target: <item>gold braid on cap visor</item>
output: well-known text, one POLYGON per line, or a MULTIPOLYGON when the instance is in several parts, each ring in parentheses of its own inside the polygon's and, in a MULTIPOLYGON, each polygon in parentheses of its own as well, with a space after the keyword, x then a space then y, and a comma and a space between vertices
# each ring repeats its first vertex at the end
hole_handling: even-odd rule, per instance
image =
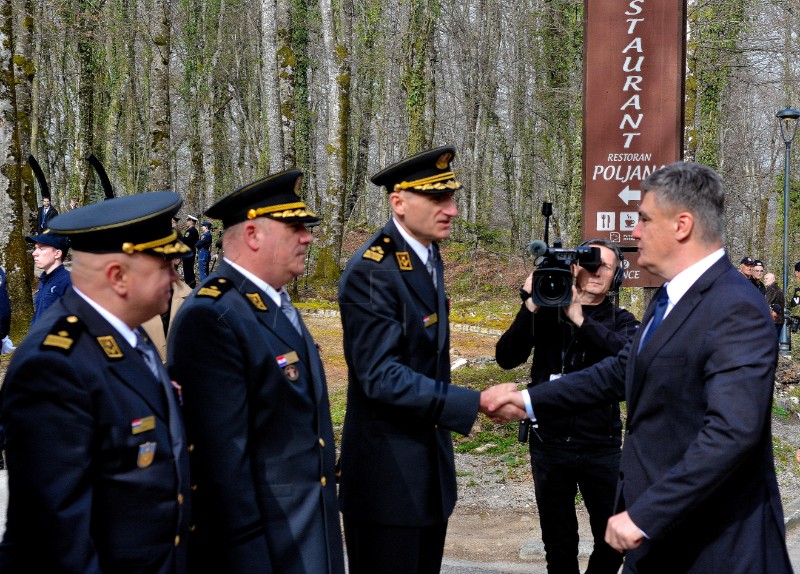
POLYGON ((122 247, 122 251, 127 254, 131 254, 147 250, 152 250, 158 253, 166 255, 171 255, 177 253, 185 253, 191 250, 189 247, 182 243, 171 244, 177 241, 178 236, 175 230, 170 235, 165 238, 160 239, 145 243, 135 244, 128 242, 123 243, 122 247))
POLYGON ((434 176, 408 182, 403 181, 394 185, 394 191, 408 190, 417 191, 423 191, 438 190, 436 191, 451 190, 455 191, 462 188, 461 184, 455 180, 455 176, 453 172, 445 172, 434 176))
POLYGON ((316 217, 315 213, 308 209, 304 202, 295 202, 293 203, 283 204, 250 209, 247 214, 247 219, 252 220, 263 215, 268 215, 273 218, 306 217, 316 217))

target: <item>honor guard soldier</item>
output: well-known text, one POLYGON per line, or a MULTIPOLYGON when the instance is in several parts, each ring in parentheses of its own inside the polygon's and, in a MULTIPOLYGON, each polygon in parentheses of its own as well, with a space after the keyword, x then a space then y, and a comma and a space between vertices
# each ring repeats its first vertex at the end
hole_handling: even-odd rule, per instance
POLYGON ((443 268, 437 242, 450 236, 451 221, 458 215, 453 193, 462 188, 451 169, 455 148, 441 147, 415 155, 389 167, 372 177, 372 182, 387 189, 393 218, 353 255, 340 282, 339 297, 349 382, 341 455, 340 498, 351 574, 439 573, 448 519, 456 503, 456 482, 451 432, 469 434, 479 410, 485 411, 493 394, 516 389, 514 384, 499 385, 483 393, 450 385, 448 301, 445 294, 443 268))
POLYGON ((190 256, 183 259, 184 282, 193 289, 196 285, 196 280, 194 267, 195 263, 196 255, 195 251, 196 245, 199 239, 199 233, 196 227, 199 218, 188 214, 186 222, 186 228, 184 232, 182 240, 184 244, 191 248, 192 252, 190 256))
POLYGON ((70 237, 73 251, 72 287, 39 318, 15 353, 2 386, 2 420, 5 425, 9 491, 7 526, 0 549, 0 572, 32 572, 185 574, 189 517, 189 465, 176 391, 155 351, 138 328, 143 321, 167 310, 170 282, 177 279, 171 260, 189 252, 170 225, 170 217, 180 209, 181 199, 175 192, 161 191, 112 199, 64 213, 51 222, 51 231, 70 237))
POLYGON ((313 237, 307 227, 320 222, 298 195, 303 173, 293 168, 245 185, 219 200, 206 213, 207 217, 223 220, 225 255, 222 263, 183 305, 172 325, 168 345, 168 367, 182 387, 195 493, 193 527, 189 553, 192 571, 239 573, 269 572, 299 574, 343 574, 344 564, 336 491, 334 438, 325 376, 316 345, 289 298, 285 285, 303 273, 306 254, 313 237))
POLYGON ((38 289, 34 295, 34 314, 30 325, 43 315, 45 311, 67 291, 71 284, 70 273, 63 264, 69 249, 69 238, 59 235, 47 229, 41 235, 25 237, 26 241, 34 244, 33 257, 35 266, 42 271, 39 281, 38 289))

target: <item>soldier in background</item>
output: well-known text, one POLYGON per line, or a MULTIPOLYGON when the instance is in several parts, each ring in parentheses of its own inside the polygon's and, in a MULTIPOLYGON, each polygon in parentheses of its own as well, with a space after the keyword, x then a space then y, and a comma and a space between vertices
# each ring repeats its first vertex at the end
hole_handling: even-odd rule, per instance
POLYGON ((198 218, 188 214, 186 222, 186 228, 183 235, 183 243, 192 249, 192 256, 184 258, 182 262, 184 275, 184 282, 193 289, 196 285, 195 271, 194 269, 196 253, 195 248, 199 238, 199 234, 196 225, 198 218))

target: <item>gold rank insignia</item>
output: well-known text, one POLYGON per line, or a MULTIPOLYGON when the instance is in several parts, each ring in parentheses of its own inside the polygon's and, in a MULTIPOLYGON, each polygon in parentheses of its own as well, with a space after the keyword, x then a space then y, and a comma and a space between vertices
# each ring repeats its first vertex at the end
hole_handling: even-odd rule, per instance
POLYGON ((43 343, 44 346, 51 346, 60 348, 65 350, 69 350, 75 340, 69 337, 67 331, 60 331, 55 334, 48 334, 43 343))
POLYGON ((57 350, 65 354, 69 354, 75 342, 82 332, 84 328, 83 324, 77 316, 73 315, 69 315, 58 320, 43 341, 41 345, 41 350, 57 350))
POLYGON ((426 328, 435 324, 438 322, 438 315, 437 313, 433 313, 433 314, 423 317, 423 324, 425 328, 426 328))
POLYGON ((261 311, 266 311, 268 310, 266 305, 261 298, 259 293, 246 293, 246 296, 253 306, 257 309, 261 311))
POLYGON ((98 337, 96 339, 109 359, 118 359, 124 356, 114 337, 111 335, 98 337))
POLYGON ((222 292, 217 285, 212 285, 209 287, 204 287, 198 290, 197 296, 204 296, 211 297, 215 298, 222 294, 222 292))
POLYGON ((376 262, 380 262, 383 258, 385 254, 384 249, 380 246, 371 246, 363 253, 363 258, 372 260, 376 262))
POLYGON ((139 445, 139 448, 137 460, 137 467, 142 469, 150 466, 154 459, 157 443, 155 442, 146 442, 139 445))
POLYGON ((196 296, 201 297, 208 297, 216 299, 217 298, 229 289, 233 287, 233 284, 227 279, 223 277, 219 277, 208 281, 197 291, 196 296))
POLYGON ((397 259, 400 270, 407 271, 411 271, 413 269, 409 253, 407 252, 396 252, 395 254, 397 259))

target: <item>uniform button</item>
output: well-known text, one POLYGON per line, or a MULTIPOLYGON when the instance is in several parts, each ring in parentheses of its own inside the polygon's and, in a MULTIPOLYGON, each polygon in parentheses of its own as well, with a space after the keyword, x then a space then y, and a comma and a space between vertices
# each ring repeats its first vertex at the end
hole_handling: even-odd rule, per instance
POLYGON ((197 490, 198 486, 197 484, 194 484, 190 485, 190 490, 194 492, 195 491, 197 490))
POLYGON ((197 528, 195 524, 191 524, 193 525, 190 525, 189 530, 191 532, 195 532, 197 528))
POLYGON ((174 543, 176 547, 177 546, 180 544, 180 536, 178 535, 176 535, 174 543))
POLYGON ((187 447, 187 451, 191 453, 194 449, 195 448, 193 444, 189 444, 187 447))
POLYGON ((327 482, 326 477, 323 476, 320 481, 322 486, 326 486, 327 482))
POLYGON ((177 501, 179 505, 182 505, 184 501, 184 498, 182 493, 179 493, 177 497, 177 501))
POLYGON ((320 446, 324 448, 325 446, 325 442, 323 438, 319 438, 319 442, 320 446))

